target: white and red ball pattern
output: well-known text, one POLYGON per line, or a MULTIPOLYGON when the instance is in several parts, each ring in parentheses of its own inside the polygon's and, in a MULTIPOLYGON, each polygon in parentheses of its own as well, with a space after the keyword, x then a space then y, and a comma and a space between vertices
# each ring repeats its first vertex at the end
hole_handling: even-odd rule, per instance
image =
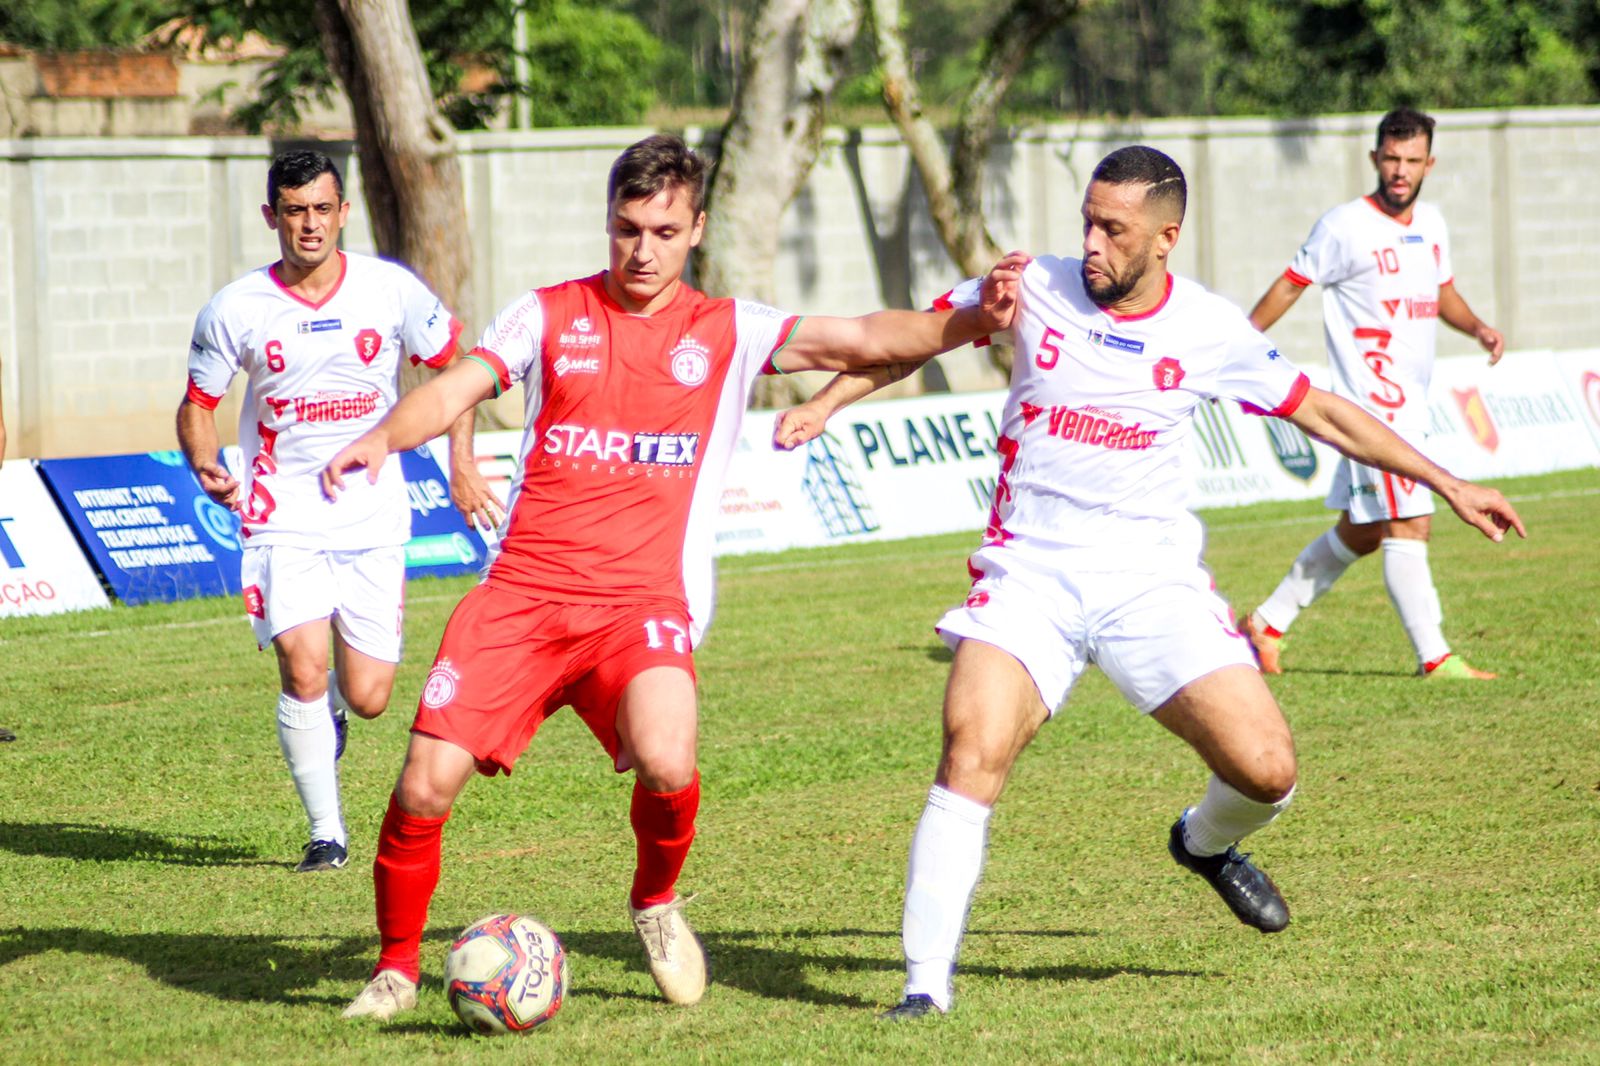
POLYGON ((488 1035, 527 1032, 550 1020, 561 1007, 567 985, 567 963, 564 947, 554 932, 534 918, 509 914, 497 914, 477 921, 463 931, 450 948, 445 967, 445 983, 448 1000, 459 1018, 472 1030, 488 1035))

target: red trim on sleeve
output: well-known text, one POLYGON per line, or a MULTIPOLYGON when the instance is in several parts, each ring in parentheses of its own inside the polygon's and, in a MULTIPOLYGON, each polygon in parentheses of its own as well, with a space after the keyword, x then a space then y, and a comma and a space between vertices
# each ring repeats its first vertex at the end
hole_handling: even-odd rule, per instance
POLYGON ((213 396, 200 388, 191 377, 189 381, 186 393, 186 400, 206 410, 215 410, 220 403, 222 396, 213 396))
POLYGON ((1440 282, 1439 286, 1441 289, 1447 286, 1453 285, 1453 276, 1445 281, 1440 282))
POLYGON ((1301 288, 1306 288, 1313 284, 1312 280, 1302 275, 1290 268, 1286 268, 1282 276, 1291 283, 1301 288))
POLYGON ((951 299, 954 290, 949 290, 933 299, 930 309, 934 311, 944 311, 951 310, 954 306, 951 299))
POLYGON ((1303 373, 1298 376, 1287 398, 1275 409, 1268 411, 1248 402, 1240 402, 1241 409, 1248 414, 1265 417, 1285 418, 1293 414, 1303 401, 1311 386, 1308 377, 1303 373))
POLYGON ((411 359, 412 365, 416 365, 420 362, 433 369, 437 370, 450 362, 459 352, 459 338, 464 328, 464 324, 458 319, 452 316, 450 321, 448 341, 440 351, 433 357, 426 359, 413 355, 411 359))
POLYGON ((777 375, 784 375, 789 373, 776 365, 776 357, 791 340, 794 332, 803 316, 791 316, 784 321, 779 331, 778 338, 762 366, 760 374, 768 376, 777 375))
POLYGON ((499 393, 503 393, 511 387, 511 383, 507 366, 498 354, 479 346, 472 349, 468 354, 481 360, 493 369, 496 376, 499 393))

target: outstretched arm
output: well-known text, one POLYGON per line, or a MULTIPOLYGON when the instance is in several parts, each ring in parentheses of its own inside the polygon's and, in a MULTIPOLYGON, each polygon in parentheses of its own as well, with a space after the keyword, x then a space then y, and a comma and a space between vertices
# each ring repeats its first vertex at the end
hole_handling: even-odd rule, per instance
POLYGON ((865 370, 849 371, 838 374, 806 402, 782 412, 777 417, 774 428, 774 447, 784 450, 791 450, 821 435, 829 419, 840 410, 889 385, 910 376, 922 367, 928 360, 897 363, 865 370))
POLYGON ((1305 287, 1293 283, 1286 275, 1280 275, 1262 296, 1249 314, 1249 318, 1253 326, 1260 332, 1264 332, 1277 322, 1295 303, 1303 292, 1305 287))
POLYGON ((219 438, 215 421, 215 412, 185 398, 178 409, 176 420, 176 432, 180 448, 202 488, 215 501, 235 511, 239 505, 239 483, 219 461, 219 438))
POLYGON ((1474 314, 1464 299, 1457 291, 1452 281, 1440 287, 1439 294, 1439 316, 1453 328, 1475 339, 1489 355, 1489 365, 1494 366, 1504 354, 1504 339, 1502 334, 1485 323, 1474 314))
POLYGON ((1523 522, 1509 503, 1497 490, 1458 479, 1426 458, 1372 416, 1350 402, 1325 391, 1312 387, 1288 421, 1352 459, 1428 485, 1443 497, 1460 518, 1497 542, 1503 539, 1505 529, 1514 528, 1522 538, 1527 538, 1523 522))
POLYGON ((368 481, 375 484, 388 454, 416 447, 442 433, 465 414, 469 417, 474 405, 493 394, 495 382, 489 370, 475 359, 461 359, 431 380, 407 393, 377 425, 339 452, 321 474, 323 491, 332 500, 344 486, 344 474, 355 469, 366 468, 368 481))

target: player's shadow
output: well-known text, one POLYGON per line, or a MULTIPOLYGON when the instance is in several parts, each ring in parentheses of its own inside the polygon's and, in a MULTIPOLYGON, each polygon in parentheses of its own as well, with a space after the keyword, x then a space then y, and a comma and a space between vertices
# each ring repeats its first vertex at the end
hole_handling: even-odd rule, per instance
POLYGON ((0 848, 18 855, 98 861, 143 861, 185 866, 274 866, 282 863, 265 860, 256 851, 213 837, 185 834, 162 835, 130 827, 68 823, 34 823, 0 822, 0 848))
POLYGON ((342 1007, 370 973, 375 947, 372 937, 278 937, 267 935, 222 935, 211 931, 188 933, 122 933, 74 927, 31 929, 19 926, 0 929, 0 969, 15 960, 52 951, 122 959, 144 969, 156 981, 223 1000, 342 1007), (339 992, 318 993, 311 990, 327 981, 342 982, 339 992))
MULTIPOLYGON (((840 929, 784 933, 780 939, 770 930, 700 931, 709 959, 712 984, 726 986, 769 999, 794 1000, 815 1005, 867 1009, 882 1006, 879 1002, 818 987, 812 976, 819 973, 858 972, 901 974, 903 967, 899 944, 900 932, 840 929), (836 953, 824 949, 808 950, 808 946, 833 938, 882 940, 884 950, 869 956, 836 953), (795 947, 773 946, 775 938, 795 947)), ((1100 981, 1122 975, 1201 978, 1212 975, 1200 971, 1155 969, 1135 966, 1086 966, 1066 964, 1040 966, 962 965, 960 972, 1020 980, 1100 981)), ((575 956, 592 955, 614 959, 641 973, 646 968, 639 942, 631 932, 563 932, 562 939, 575 956)), ((979 930, 966 935, 969 944, 993 937, 1085 937, 1093 933, 1063 930, 979 930)), ((605 998, 634 998, 655 1001, 656 996, 584 987, 584 994, 605 998)))
POLYGON ((902 645, 901 650, 909 652, 920 652, 924 654, 928 661, 937 663, 946 664, 953 662, 954 654, 953 650, 943 643, 934 644, 902 645))

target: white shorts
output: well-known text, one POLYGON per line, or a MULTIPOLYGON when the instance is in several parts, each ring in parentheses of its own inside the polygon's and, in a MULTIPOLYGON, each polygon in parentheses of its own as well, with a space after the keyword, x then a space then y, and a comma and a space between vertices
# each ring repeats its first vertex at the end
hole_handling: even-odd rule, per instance
POLYGON ((241 570, 245 606, 259 646, 263 649, 280 633, 310 621, 332 618, 346 644, 381 661, 398 663, 401 657, 405 569, 405 548, 389 547, 352 551, 326 551, 279 545, 275 546, 248 546, 244 549, 241 570))
POLYGON ((1256 664, 1247 641, 1235 628, 1227 603, 1215 593, 1209 573, 1197 563, 1160 573, 1083 573, 1049 569, 1002 547, 986 546, 972 557, 971 566, 980 573, 965 604, 946 613, 936 627, 951 648, 966 637, 992 644, 1018 659, 1030 674, 1044 703, 1055 713, 1088 663, 1096 663, 1135 708, 1147 714, 1157 709, 1185 685, 1221 667, 1256 664))
POLYGON ((1342 457, 1337 463, 1325 505, 1331 509, 1349 512, 1351 522, 1360 525, 1393 519, 1413 518, 1433 514, 1435 510, 1433 494, 1427 485, 1401 478, 1396 475, 1342 457))

